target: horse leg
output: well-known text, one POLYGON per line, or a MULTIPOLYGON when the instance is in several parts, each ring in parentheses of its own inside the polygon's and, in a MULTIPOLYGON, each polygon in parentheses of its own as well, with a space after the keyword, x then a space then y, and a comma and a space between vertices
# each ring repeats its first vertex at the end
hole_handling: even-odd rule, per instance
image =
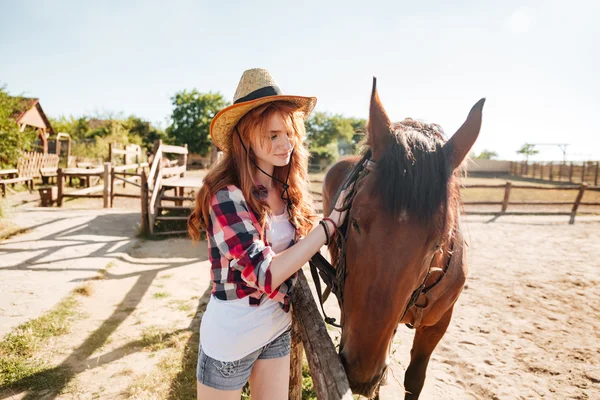
POLYGON ((404 384, 406 392, 405 396, 405 400, 414 400, 418 399, 424 383, 426 371, 431 354, 445 333, 449 325, 453 310, 453 305, 434 326, 425 326, 417 328, 415 334, 411 351, 411 361, 406 371, 404 384))

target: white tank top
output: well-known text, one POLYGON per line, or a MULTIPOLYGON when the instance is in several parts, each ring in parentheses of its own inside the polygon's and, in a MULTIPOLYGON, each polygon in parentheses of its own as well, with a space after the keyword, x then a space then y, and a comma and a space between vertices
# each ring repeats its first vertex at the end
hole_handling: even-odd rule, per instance
MULTIPOLYGON (((281 308, 280 303, 265 296, 259 306, 250 306, 248 297, 232 300, 219 300, 212 295, 202 318, 200 330, 200 341, 203 352, 210 357, 220 361, 237 361, 269 343, 283 333, 291 324, 291 313, 284 312, 281 308)), ((270 229, 265 233, 274 253, 278 253, 288 248, 295 238, 295 229, 289 221, 287 210, 283 214, 270 218, 270 229)))

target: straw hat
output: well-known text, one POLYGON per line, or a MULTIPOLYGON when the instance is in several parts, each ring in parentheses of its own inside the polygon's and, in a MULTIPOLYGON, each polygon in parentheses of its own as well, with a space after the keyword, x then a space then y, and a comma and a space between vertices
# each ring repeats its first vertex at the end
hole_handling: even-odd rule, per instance
POLYGON ((246 113, 259 106, 266 103, 276 101, 286 101, 297 105, 299 110, 303 112, 305 120, 310 115, 316 103, 316 97, 307 97, 288 95, 284 95, 277 83, 266 69, 249 69, 244 72, 234 95, 234 104, 221 110, 213 119, 210 126, 210 134, 213 141, 219 149, 225 152, 229 151, 231 144, 233 128, 246 113))

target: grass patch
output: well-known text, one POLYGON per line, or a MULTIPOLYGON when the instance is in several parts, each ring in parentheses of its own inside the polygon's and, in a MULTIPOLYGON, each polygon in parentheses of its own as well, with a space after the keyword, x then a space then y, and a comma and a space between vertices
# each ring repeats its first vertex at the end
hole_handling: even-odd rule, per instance
POLYGON ((0 220, 0 240, 5 240, 20 234, 27 233, 30 229, 26 228, 19 227, 19 226, 7 220, 0 220))
POLYGON ((132 383, 126 390, 126 397, 134 399, 163 399, 167 398, 178 399, 196 399, 196 369, 198 345, 198 334, 187 329, 171 333, 166 333, 155 327, 162 337, 147 331, 142 336, 142 340, 153 342, 150 347, 154 347, 158 341, 164 341, 163 346, 159 346, 164 351, 153 354, 160 355, 156 364, 156 368, 150 372, 138 375, 134 378, 132 383))
POLYGON ((164 275, 159 275, 156 279, 162 280, 163 279, 168 279, 172 277, 174 275, 172 274, 162 274, 164 275))
POLYGON ((67 334, 73 322, 78 315, 79 302, 74 296, 70 295, 44 315, 20 325, 7 335, 0 343, 0 386, 15 388, 26 388, 37 390, 59 386, 65 384, 70 373, 67 367, 49 368, 46 361, 36 356, 38 352, 50 338, 67 334))
POLYGON ((117 266, 117 263, 114 261, 109 262, 105 267, 105 270, 107 270, 117 266))
POLYGON ((93 294, 94 290, 92 285, 89 282, 74 289, 73 292, 74 293, 82 296, 89 297, 93 294))
POLYGON ((153 298, 157 299, 166 298, 170 296, 171 295, 167 292, 157 292, 153 294, 153 298))
POLYGON ((183 312, 187 312, 191 311, 195 308, 187 302, 189 301, 183 300, 172 300, 168 305, 171 309, 176 310, 182 311, 183 312))

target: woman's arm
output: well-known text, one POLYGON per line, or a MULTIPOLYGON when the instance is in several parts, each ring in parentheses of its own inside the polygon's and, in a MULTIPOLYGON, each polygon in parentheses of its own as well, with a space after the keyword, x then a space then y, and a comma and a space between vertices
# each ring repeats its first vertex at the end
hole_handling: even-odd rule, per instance
MULTIPOLYGON (((309 232, 307 236, 284 251, 278 254, 273 257, 269 268, 271 272, 271 281, 272 287, 277 287, 300 269, 315 255, 325 243, 326 237, 323 227, 318 224, 309 232)), ((346 196, 346 191, 343 191, 339 196, 333 211, 329 217, 336 224, 335 228, 330 221, 324 221, 328 226, 331 235, 343 220, 345 214, 340 214, 336 209, 341 207, 346 196)))
MULTIPOLYGON (((262 290, 271 298, 278 300, 282 298, 289 289, 281 285, 304 265, 325 243, 326 238, 323 227, 318 225, 303 239, 283 252, 276 255, 269 246, 265 245, 254 225, 251 212, 240 190, 232 186, 217 192, 211 202, 210 216, 212 224, 207 233, 211 244, 211 251, 217 251, 230 262, 230 266, 240 271, 242 279, 251 287, 262 290)), ((343 219, 343 215, 334 210, 329 216, 337 226, 343 219)), ((331 222, 325 221, 329 229, 329 233, 333 234, 335 228, 331 222)), ((335 205, 337 209, 342 202, 346 194, 342 194, 335 205)), ((218 253, 213 257, 219 257, 218 253)))

